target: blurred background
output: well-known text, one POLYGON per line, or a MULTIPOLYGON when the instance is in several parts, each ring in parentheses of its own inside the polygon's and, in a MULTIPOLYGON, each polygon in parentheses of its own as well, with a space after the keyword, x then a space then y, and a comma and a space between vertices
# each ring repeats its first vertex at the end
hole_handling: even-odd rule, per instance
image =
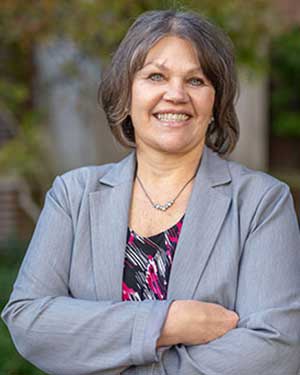
MULTIPOLYGON (((241 84, 237 108, 241 126, 241 137, 232 158, 252 168, 263 170, 288 183, 292 190, 298 215, 300 210, 300 0, 197 0, 193 1, 119 0, 1 0, 0 7, 0 299, 0 310, 4 306, 12 287, 13 281, 42 206, 45 193, 49 188, 55 175, 83 165, 103 163, 118 160, 128 152, 114 141, 107 126, 104 115, 97 101, 97 92, 102 68, 109 63, 112 54, 129 26, 140 13, 147 10, 172 8, 199 11, 224 29, 235 42, 241 84)), ((0 375, 42 374, 25 361, 16 353, 4 324, 0 321, 0 375)))

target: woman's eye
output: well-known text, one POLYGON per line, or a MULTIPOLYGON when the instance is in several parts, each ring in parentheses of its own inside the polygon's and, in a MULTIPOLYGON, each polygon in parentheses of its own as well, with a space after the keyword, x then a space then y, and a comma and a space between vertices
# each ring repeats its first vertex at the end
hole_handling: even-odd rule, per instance
POLYGON ((150 74, 148 78, 149 78, 154 81, 161 81, 163 79, 163 75, 159 73, 152 73, 154 74, 150 74))
POLYGON ((197 86, 199 86, 205 83, 204 82, 202 79, 195 77, 191 78, 189 81, 192 85, 197 86))

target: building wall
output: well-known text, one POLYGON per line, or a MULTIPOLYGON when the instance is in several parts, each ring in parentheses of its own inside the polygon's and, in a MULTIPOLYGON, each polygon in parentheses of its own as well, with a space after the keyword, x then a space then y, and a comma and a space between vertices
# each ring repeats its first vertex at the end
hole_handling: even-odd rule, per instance
POLYGON ((266 170, 268 167, 268 92, 267 77, 264 75, 251 75, 244 71, 240 71, 240 95, 236 107, 240 123, 240 138, 236 148, 231 157, 232 159, 242 163, 251 168, 262 170, 266 170))
POLYGON ((300 23, 300 1, 298 0, 273 0, 274 5, 275 5, 278 10, 278 11, 281 16, 281 20, 287 24, 300 23))

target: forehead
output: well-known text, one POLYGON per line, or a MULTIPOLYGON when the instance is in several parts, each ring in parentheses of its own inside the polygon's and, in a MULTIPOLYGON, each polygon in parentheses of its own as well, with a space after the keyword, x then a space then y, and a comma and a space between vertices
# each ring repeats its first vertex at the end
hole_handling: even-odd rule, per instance
POLYGON ((189 41, 185 39, 174 36, 166 36, 161 39, 151 48, 149 50, 146 56, 143 66, 153 63, 166 65, 176 63, 176 64, 189 65, 192 67, 199 67, 200 64, 197 51, 193 44, 189 41))

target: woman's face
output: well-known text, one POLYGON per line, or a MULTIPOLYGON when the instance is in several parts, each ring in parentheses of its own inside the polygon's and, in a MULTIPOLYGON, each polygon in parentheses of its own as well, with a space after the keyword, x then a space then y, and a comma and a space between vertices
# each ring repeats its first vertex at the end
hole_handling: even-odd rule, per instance
POLYGON ((174 154, 185 153, 197 149, 201 152, 205 142, 205 135, 212 115, 215 95, 215 91, 212 85, 204 75, 198 60, 197 53, 190 42, 174 36, 163 37, 149 51, 143 67, 135 74, 132 86, 132 93, 130 113, 135 132, 136 145, 138 150, 147 150, 151 149, 174 154))

